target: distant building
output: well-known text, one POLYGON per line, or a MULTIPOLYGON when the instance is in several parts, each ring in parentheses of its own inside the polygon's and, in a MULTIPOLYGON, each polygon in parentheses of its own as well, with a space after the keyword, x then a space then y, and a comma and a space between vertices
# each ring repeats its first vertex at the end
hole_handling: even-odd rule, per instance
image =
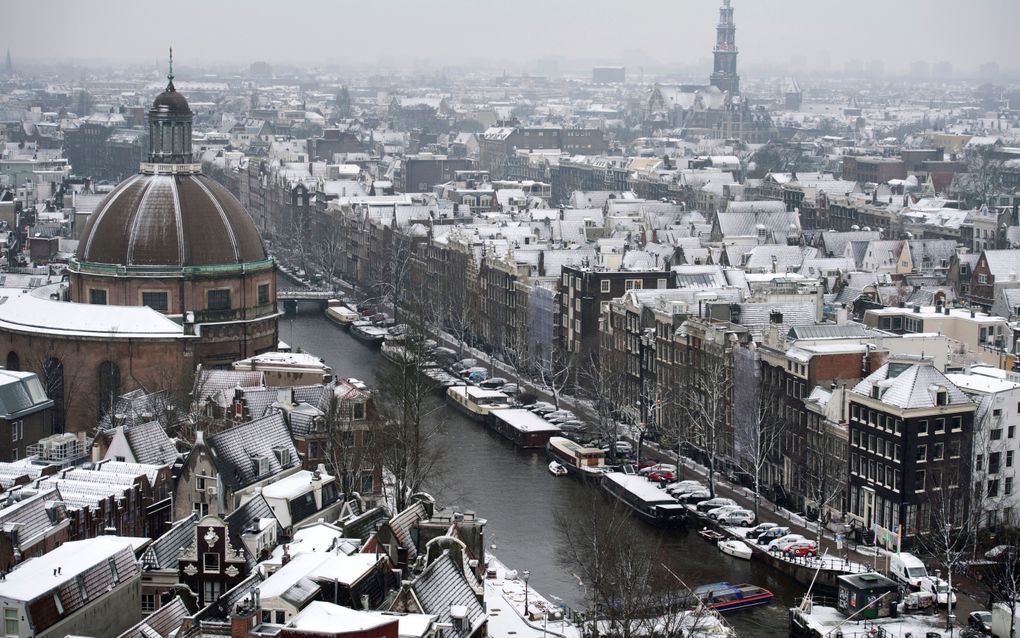
POLYGON ((0 459, 14 461, 24 458, 27 452, 27 446, 34 444, 52 432, 52 412, 54 403, 46 394, 43 384, 35 373, 18 371, 19 363, 16 356, 13 360, 9 357, 7 363, 8 369, 0 369, 0 459))
POLYGON ((592 82, 596 84, 601 84, 626 83, 626 69, 622 66, 599 66, 592 69, 592 82))

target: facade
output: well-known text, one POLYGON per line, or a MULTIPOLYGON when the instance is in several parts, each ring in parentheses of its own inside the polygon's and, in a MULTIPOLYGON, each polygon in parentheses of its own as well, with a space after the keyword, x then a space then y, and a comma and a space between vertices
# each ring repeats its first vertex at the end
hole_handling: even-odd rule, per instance
POLYGON ((203 516, 194 528, 194 535, 190 546, 181 551, 178 561, 178 582, 185 584, 197 595, 199 606, 211 605, 225 592, 231 589, 244 578, 246 571, 246 559, 243 547, 234 547, 230 541, 226 523, 216 516, 203 516))
POLYGON ((20 372, 16 369, 0 369, 0 459, 14 461, 26 457, 27 447, 50 434, 53 427, 53 400, 47 397, 45 389, 36 374, 29 372, 20 372))
POLYGON ((876 529, 879 542, 888 547, 895 546, 898 533, 908 544, 911 537, 945 525, 958 526, 972 506, 970 459, 976 404, 925 358, 901 356, 891 357, 888 362, 856 385, 849 394, 849 492, 848 515, 866 530, 876 529))

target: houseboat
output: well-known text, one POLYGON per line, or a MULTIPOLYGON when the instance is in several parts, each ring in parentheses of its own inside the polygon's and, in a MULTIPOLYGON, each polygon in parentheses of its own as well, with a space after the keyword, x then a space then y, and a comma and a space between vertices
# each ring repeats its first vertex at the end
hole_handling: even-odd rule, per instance
POLYGON ((519 447, 528 449, 545 447, 551 438, 561 432, 559 426, 548 422, 539 416, 525 409, 498 409, 490 412, 487 423, 490 427, 502 436, 510 440, 519 447))
POLYGON ((511 399, 506 395, 498 391, 485 389, 465 384, 450 386, 447 390, 447 399, 450 404, 473 419, 483 422, 487 420, 490 413, 497 410, 507 409, 511 407, 511 399))
POLYGON ((558 462, 570 473, 588 479, 599 479, 608 469, 605 465, 605 451, 599 448, 587 447, 564 437, 555 436, 550 438, 546 448, 548 457, 553 461, 558 462))
POLYGON ((697 587, 691 591, 706 607, 721 612, 766 604, 772 600, 774 593, 759 586, 748 584, 733 585, 726 582, 721 582, 697 587))
POLYGON ((351 324, 350 329, 351 335, 359 340, 368 344, 377 346, 381 344, 387 335, 387 329, 376 325, 369 321, 357 321, 351 324))
POLYGON ((608 472, 603 475, 601 483, 604 490, 629 507, 645 521, 659 526, 670 527, 682 524, 685 518, 686 510, 684 506, 676 501, 673 497, 643 476, 618 472, 608 472))
POLYGON ((348 329, 353 322, 361 320, 361 315, 356 311, 345 305, 327 306, 326 313, 327 318, 337 324, 348 329))

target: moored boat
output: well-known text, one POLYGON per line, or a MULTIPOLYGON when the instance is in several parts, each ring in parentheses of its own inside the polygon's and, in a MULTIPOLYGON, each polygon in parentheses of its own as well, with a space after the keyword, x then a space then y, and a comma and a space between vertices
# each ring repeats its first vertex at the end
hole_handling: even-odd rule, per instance
POLYGON ((448 386, 446 395, 448 400, 454 407, 476 420, 484 422, 492 411, 511 408, 511 402, 508 396, 498 391, 488 390, 465 384, 461 381, 461 385, 448 386))
POLYGON ((326 315, 328 319, 341 326, 347 328, 354 322, 361 320, 361 315, 356 311, 345 305, 328 306, 326 310, 326 315))
POLYGON ((548 466, 550 473, 558 477, 567 475, 568 471, 564 466, 559 463, 555 461, 551 461, 548 466))
POLYGON ((351 324, 350 331, 353 336, 363 342, 373 345, 378 345, 382 343, 387 333, 387 329, 375 325, 371 322, 367 321, 358 321, 351 324))
POLYGON ((748 584, 733 585, 727 582, 720 582, 695 588, 692 592, 706 607, 720 612, 767 604, 773 599, 773 593, 759 586, 748 584))
POLYGON ((551 437, 546 447, 548 457, 562 465, 567 472, 591 479, 597 479, 609 470, 605 464, 605 451, 599 448, 587 447, 564 437, 551 437))
POLYGON ((685 519, 686 509, 666 492, 642 476, 617 472, 608 472, 603 475, 601 484, 603 489, 629 507, 643 520, 659 526, 670 527, 682 524, 685 519))
POLYGON ((729 539, 727 540, 719 540, 718 543, 719 550, 728 555, 745 560, 750 560, 753 552, 752 548, 745 542, 735 539, 729 539))
POLYGON ((725 534, 715 530, 706 527, 698 531, 698 535, 704 539, 710 542, 717 542, 722 540, 726 538, 725 534))

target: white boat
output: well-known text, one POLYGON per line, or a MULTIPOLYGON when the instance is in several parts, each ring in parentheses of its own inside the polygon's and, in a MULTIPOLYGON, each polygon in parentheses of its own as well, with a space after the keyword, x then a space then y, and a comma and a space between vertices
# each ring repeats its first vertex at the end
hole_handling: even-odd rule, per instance
POLYGON ((456 408, 478 421, 485 422, 491 412, 511 408, 511 400, 507 395, 493 390, 487 390, 473 386, 465 385, 466 381, 460 380, 459 385, 448 386, 447 393, 447 400, 456 408))
POLYGON ((345 305, 338 305, 336 306, 331 306, 326 309, 326 316, 332 321, 344 327, 348 327, 353 323, 361 319, 361 314, 345 305))
POLYGON ((568 472, 566 468, 562 465, 555 461, 551 461, 548 466, 549 471, 555 476, 565 476, 568 472))
POLYGON ((718 541, 718 548, 724 553, 728 555, 746 560, 750 560, 752 555, 752 548, 744 542, 736 539, 731 539, 727 540, 722 540, 718 541))

